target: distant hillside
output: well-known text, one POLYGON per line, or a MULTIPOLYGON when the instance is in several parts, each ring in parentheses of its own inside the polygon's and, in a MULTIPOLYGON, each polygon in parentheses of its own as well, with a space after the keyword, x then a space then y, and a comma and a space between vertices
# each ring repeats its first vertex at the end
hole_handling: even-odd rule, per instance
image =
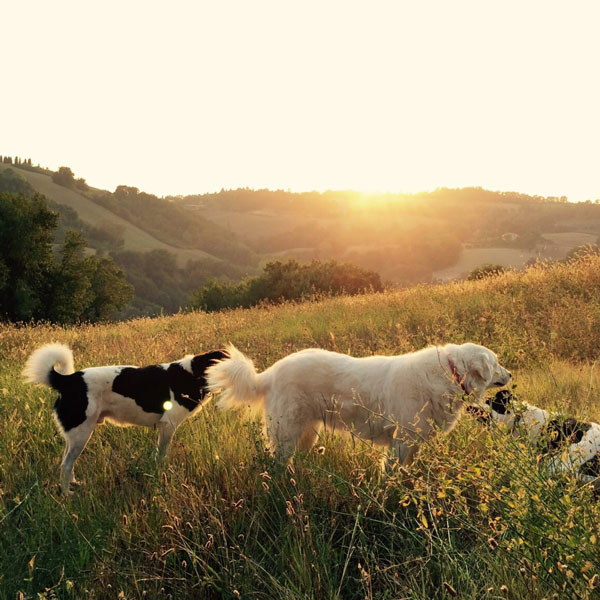
MULTIPOLYGON (((232 253, 239 252, 241 265, 225 260, 198 248, 180 247, 166 243, 121 216, 90 199, 89 195, 112 197, 111 193, 89 188, 82 179, 86 191, 67 188, 52 181, 52 176, 39 169, 18 167, 13 164, 0 163, 0 189, 29 196, 36 191, 47 197, 50 207, 61 215, 55 237, 56 244, 61 244, 67 228, 82 232, 88 241, 89 252, 107 252, 126 273, 128 282, 134 286, 135 296, 130 306, 120 314, 120 318, 176 312, 186 305, 193 292, 210 279, 237 280, 254 272, 251 265, 244 265, 254 254, 248 249, 239 251, 236 243, 214 245, 232 253)), ((199 217, 190 216, 185 210, 166 201, 151 198, 145 206, 139 206, 139 213, 151 213, 152 204, 158 204, 163 212, 155 211, 155 220, 164 223, 165 232, 175 225, 183 231, 182 219, 190 228, 202 220, 205 232, 202 240, 207 241, 210 227, 199 217)), ((131 207, 125 200, 121 209, 131 207)), ((147 225, 148 218, 139 220, 147 225)), ((127 214, 134 220, 135 214, 127 214)))
POLYGON ((134 224, 77 192, 54 183, 49 175, 26 170, 9 164, 0 164, 0 171, 10 168, 26 179, 35 190, 57 203, 67 206, 75 210, 81 220, 95 226, 106 226, 113 230, 121 231, 124 242, 123 249, 140 252, 161 249, 172 253, 177 257, 179 264, 184 264, 189 260, 216 258, 208 253, 198 249, 186 249, 176 247, 159 240, 134 224))
POLYGON ((351 191, 306 192, 296 193, 280 190, 225 189, 218 193, 160 198, 123 184, 113 192, 90 188, 82 178, 77 179, 67 166, 55 173, 33 166, 29 163, 19 165, 0 163, 0 169, 13 168, 37 190, 63 207, 53 206, 61 212, 61 226, 84 230, 91 247, 109 252, 126 272, 137 293, 133 315, 171 312, 186 304, 189 294, 209 278, 236 280, 259 271, 266 262, 291 258, 308 263, 312 260, 349 262, 379 273, 384 281, 402 286, 461 278, 485 262, 520 268, 537 260, 552 261, 563 259, 575 246, 597 242, 600 232, 600 205, 589 203, 571 204, 566 198, 533 196, 512 192, 496 192, 479 188, 443 189, 415 194, 368 194, 351 191))
POLYGON ((237 189, 218 193, 171 198, 174 202, 219 224, 253 245, 257 252, 273 256, 346 260, 380 272, 385 279, 402 283, 461 277, 484 262, 492 262, 511 267, 520 267, 531 261, 561 259, 575 246, 595 242, 600 234, 600 205, 589 203, 568 203, 566 198, 533 196, 512 192, 496 192, 478 188, 444 189, 415 194, 364 194, 350 191, 293 193, 285 191, 237 189))

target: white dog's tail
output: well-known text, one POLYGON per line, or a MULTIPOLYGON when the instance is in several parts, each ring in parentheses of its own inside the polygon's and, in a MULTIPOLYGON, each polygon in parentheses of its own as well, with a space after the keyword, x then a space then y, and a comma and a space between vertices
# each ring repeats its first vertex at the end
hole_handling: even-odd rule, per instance
POLYGON ((228 358, 215 363, 206 370, 207 389, 212 392, 222 392, 216 405, 227 410, 239 406, 249 406, 256 409, 262 406, 262 401, 264 397, 263 374, 258 374, 252 361, 230 343, 227 348, 228 358))
POLYGON ((58 343, 53 343, 42 346, 33 352, 27 360, 24 368, 22 374, 27 383, 34 383, 43 384, 58 389, 56 386, 57 380, 56 374, 65 375, 71 375, 74 371, 73 355, 71 349, 66 345, 58 343), (58 367, 55 371, 55 365, 58 367))

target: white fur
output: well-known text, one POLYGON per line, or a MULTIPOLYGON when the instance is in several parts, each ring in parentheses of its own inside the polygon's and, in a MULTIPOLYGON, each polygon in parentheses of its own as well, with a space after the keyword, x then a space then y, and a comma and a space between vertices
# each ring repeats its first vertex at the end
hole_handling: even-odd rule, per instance
MULTIPOLYGON (((591 422, 591 427, 583 436, 580 442, 571 444, 561 452, 552 458, 550 464, 551 468, 561 471, 579 470, 582 465, 593 458, 600 453, 600 425, 591 422)), ((595 478, 579 474, 580 477, 586 481, 590 481, 597 478, 595 478)))
POLYGON ((506 426, 514 430, 515 435, 519 436, 523 435, 533 442, 537 442, 540 438, 546 425, 550 419, 549 413, 541 408, 520 401, 516 403, 516 412, 510 412, 505 414, 499 413, 485 405, 483 409, 490 413, 493 420, 506 426))
POLYGON ((469 343, 460 345, 449 344, 442 347, 429 347, 420 351, 399 356, 375 356, 359 358, 319 349, 307 349, 285 357, 261 373, 257 373, 251 360, 232 346, 228 347, 229 358, 216 363, 207 369, 208 390, 222 392, 217 405, 227 409, 240 405, 252 405, 264 411, 267 433, 275 449, 287 457, 296 449, 309 450, 324 426, 350 430, 361 438, 388 447, 406 464, 410 463, 421 441, 428 437, 438 428, 447 431, 453 427, 463 406, 461 385, 453 376, 449 360, 454 363, 465 391, 479 398, 490 386, 507 384, 511 374, 500 366, 494 353, 485 347, 469 343))
POLYGON ((61 374, 66 375, 73 373, 74 369, 73 355, 71 350, 68 346, 58 343, 52 343, 43 346, 34 351, 29 357, 23 371, 23 375, 27 383, 35 383, 49 385, 48 377, 52 366, 61 374))

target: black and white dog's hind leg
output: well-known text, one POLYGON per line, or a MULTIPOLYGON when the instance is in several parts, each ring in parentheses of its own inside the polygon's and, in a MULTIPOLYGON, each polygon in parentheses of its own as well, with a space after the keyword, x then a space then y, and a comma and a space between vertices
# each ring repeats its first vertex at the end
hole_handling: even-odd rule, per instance
POLYGON ((73 471, 74 463, 81 453, 90 438, 96 423, 94 422, 85 421, 83 424, 66 433, 62 432, 66 442, 65 452, 61 464, 61 488, 64 494, 69 494, 69 487, 70 483, 77 483, 73 471))
POLYGON ((59 395, 54 408, 54 415, 57 426, 65 440, 66 446, 61 466, 61 488, 64 493, 68 493, 70 483, 74 480, 73 467, 75 461, 85 446, 90 437, 96 423, 89 423, 85 416, 87 405, 87 390, 83 390, 83 397, 78 398, 74 397, 84 384, 80 379, 73 385, 64 386, 69 380, 74 371, 73 355, 70 348, 62 344, 48 344, 36 350, 28 359, 23 372, 26 382, 43 384, 58 390, 59 395), (68 418, 60 419, 60 413, 69 414, 68 418), (77 426, 73 426, 77 420, 84 420, 77 426))

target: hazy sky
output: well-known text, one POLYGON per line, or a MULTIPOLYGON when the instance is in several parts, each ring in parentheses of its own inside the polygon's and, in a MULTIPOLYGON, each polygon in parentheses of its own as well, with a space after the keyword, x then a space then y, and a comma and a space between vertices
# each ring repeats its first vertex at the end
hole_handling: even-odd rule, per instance
POLYGON ((159 195, 195 193, 237 187, 308 189, 349 189, 404 191, 473 185, 547 195, 567 195, 571 200, 600 199, 600 1, 456 0, 426 1, 223 1, 41 1, 2 3, 0 154, 25 156, 53 169, 66 164, 92 185, 109 189, 125 183, 159 195))

